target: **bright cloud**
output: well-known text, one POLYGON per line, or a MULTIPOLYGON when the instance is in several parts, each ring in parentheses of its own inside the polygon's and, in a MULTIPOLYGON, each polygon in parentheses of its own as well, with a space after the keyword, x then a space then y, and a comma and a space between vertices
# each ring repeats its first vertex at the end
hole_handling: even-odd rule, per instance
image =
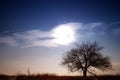
POLYGON ((71 23, 62 24, 55 27, 49 31, 34 30, 30 30, 23 32, 17 32, 12 34, 12 36, 8 36, 0 37, 0 43, 7 44, 11 46, 26 47, 42 46, 47 47, 55 47, 61 45, 69 45, 69 44, 74 42, 76 41, 78 37, 84 36, 88 37, 86 36, 92 36, 90 35, 95 33, 91 31, 93 29, 101 25, 103 23, 91 23, 87 24, 71 22, 71 23))

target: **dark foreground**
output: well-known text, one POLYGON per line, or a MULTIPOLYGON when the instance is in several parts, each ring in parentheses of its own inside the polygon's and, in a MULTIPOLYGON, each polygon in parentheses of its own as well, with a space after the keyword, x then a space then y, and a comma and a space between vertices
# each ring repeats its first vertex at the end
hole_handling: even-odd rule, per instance
POLYGON ((120 80, 120 75, 114 75, 116 76, 111 75, 103 76, 93 76, 95 77, 91 76, 90 76, 86 78, 78 76, 62 76, 48 75, 29 75, 31 76, 23 75, 12 76, 4 75, 0 75, 0 80, 120 80))

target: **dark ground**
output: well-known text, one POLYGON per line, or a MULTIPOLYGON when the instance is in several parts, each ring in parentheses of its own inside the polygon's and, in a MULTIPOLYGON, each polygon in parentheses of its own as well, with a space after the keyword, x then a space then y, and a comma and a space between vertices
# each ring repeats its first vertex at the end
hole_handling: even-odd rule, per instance
POLYGON ((115 76, 111 75, 97 76, 90 76, 86 78, 79 76, 63 76, 49 75, 28 75, 30 76, 26 75, 18 75, 14 76, 4 75, 0 75, 0 80, 120 80, 120 75, 113 75, 115 76))

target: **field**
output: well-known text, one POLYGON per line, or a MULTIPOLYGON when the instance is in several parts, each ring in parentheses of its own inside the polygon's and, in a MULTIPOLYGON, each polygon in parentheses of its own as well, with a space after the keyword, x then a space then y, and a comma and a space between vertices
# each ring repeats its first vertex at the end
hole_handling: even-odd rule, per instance
POLYGON ((0 75, 0 80, 120 80, 120 75, 113 75, 115 76, 111 75, 97 76, 90 76, 86 78, 85 78, 81 76, 60 76, 45 74, 47 75, 28 75, 30 76, 26 75, 18 75, 14 76, 4 75, 0 75))

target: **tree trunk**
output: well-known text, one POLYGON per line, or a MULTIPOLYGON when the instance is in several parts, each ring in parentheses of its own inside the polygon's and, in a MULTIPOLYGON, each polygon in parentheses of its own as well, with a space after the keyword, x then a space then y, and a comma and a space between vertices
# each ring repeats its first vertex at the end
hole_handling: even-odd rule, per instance
POLYGON ((87 69, 83 70, 83 77, 86 77, 87 75, 87 69))

